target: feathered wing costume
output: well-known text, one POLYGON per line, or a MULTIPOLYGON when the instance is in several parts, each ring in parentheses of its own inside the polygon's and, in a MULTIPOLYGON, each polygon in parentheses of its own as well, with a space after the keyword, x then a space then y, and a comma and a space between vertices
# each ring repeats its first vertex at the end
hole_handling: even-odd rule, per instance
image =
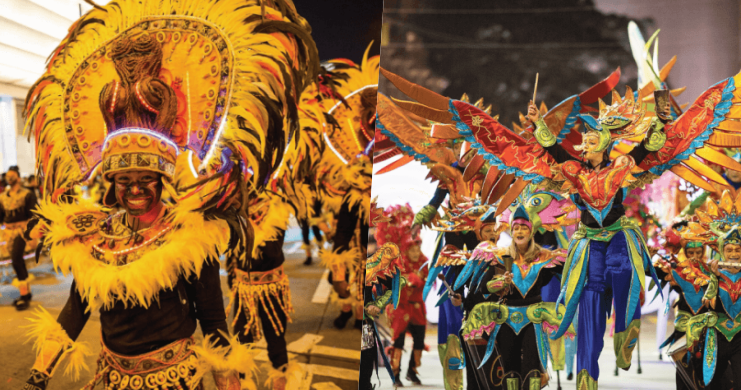
MULTIPOLYGON (((741 143, 736 120, 741 114, 732 105, 739 99, 734 93, 741 74, 722 81, 708 89, 677 119, 661 118, 644 108, 644 99, 658 87, 651 82, 634 93, 630 89, 624 98, 613 92, 613 104, 608 106, 600 101, 599 116, 581 115, 573 107, 581 98, 576 96, 559 105, 570 115, 556 115, 561 121, 551 125, 547 120, 539 120, 529 138, 516 134, 475 106, 435 94, 382 69, 382 73, 406 94, 418 101, 416 114, 436 119, 443 113, 484 160, 490 164, 489 170, 504 171, 512 177, 506 190, 484 199, 492 203, 499 200, 499 214, 516 198, 529 182, 548 188, 554 187, 569 191, 575 204, 582 210, 582 223, 571 241, 566 276, 563 280, 561 298, 566 306, 565 318, 554 337, 560 337, 571 323, 577 307, 582 306, 579 322, 605 324, 602 307, 611 301, 595 292, 599 287, 585 289, 588 280, 595 282, 603 279, 586 276, 603 273, 604 260, 611 259, 630 267, 622 267, 624 273, 612 277, 618 323, 615 341, 619 367, 628 367, 639 329, 639 314, 641 292, 645 289, 644 270, 652 270, 641 231, 622 218, 622 201, 625 189, 646 184, 668 170, 703 188, 714 190, 707 180, 724 184, 724 179, 705 164, 711 162, 734 169, 741 169, 738 163, 712 147, 733 147, 741 143), (594 139, 593 153, 608 152, 614 141, 634 139, 640 142, 628 154, 603 162, 604 168, 596 170, 579 157, 584 146, 583 139, 594 139), (561 124, 569 122, 568 118, 581 121, 579 129, 561 124), (609 255, 620 252, 625 255, 609 255)), ((579 332, 579 349, 587 351, 579 357, 579 384, 595 389, 599 373, 597 359, 602 348, 601 337, 579 332)), ((669 66, 661 70, 657 78, 663 81, 668 74, 669 66)))
MULTIPOLYGON (((31 88, 26 102, 27 130, 36 142, 38 171, 44 200, 37 211, 46 232, 43 238, 56 268, 74 277, 70 300, 57 321, 43 311, 31 329, 39 352, 31 380, 39 389, 46 385, 61 357, 69 353, 72 372, 79 373, 85 348, 74 342, 93 309, 101 312, 103 346, 97 371, 88 388, 102 382, 111 389, 140 388, 145 385, 163 388, 198 388, 202 375, 213 369, 218 388, 235 389, 232 373, 254 370, 251 353, 227 337, 223 307, 208 300, 221 301, 218 272, 218 255, 240 243, 243 250, 252 250, 251 226, 228 215, 245 215, 249 191, 259 191, 280 161, 289 136, 298 127, 297 100, 305 84, 313 79, 319 66, 308 23, 296 13, 291 1, 196 1, 147 2, 119 1, 92 10, 79 19, 50 58, 44 76, 31 88), (131 233, 125 215, 70 197, 73 186, 101 174, 108 180, 125 172, 154 172, 172 200, 150 228, 131 233), (115 336, 156 325, 177 327, 167 337, 180 339, 170 345, 154 333, 144 339, 115 336), (182 303, 187 307, 173 309, 184 318, 156 315, 151 306, 168 307, 182 303), (122 369, 120 358, 132 367, 149 360, 161 362, 148 371, 122 369), (196 319, 207 336, 203 346, 192 345, 196 319)), ((113 184, 104 198, 105 206, 114 206, 117 202, 113 184)))

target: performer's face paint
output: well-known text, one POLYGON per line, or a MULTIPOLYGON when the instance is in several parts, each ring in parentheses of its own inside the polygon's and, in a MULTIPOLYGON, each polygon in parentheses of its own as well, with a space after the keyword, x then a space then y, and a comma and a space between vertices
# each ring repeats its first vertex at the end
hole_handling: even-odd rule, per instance
POLYGON ((141 216, 152 210, 154 206, 160 202, 162 189, 162 184, 158 174, 148 171, 132 171, 130 172, 123 172, 115 175, 114 180, 116 198, 119 205, 123 207, 129 215, 136 216, 141 216))
POLYGON ((594 158, 603 153, 602 151, 598 152, 596 151, 599 146, 599 135, 595 132, 590 132, 583 135, 582 143, 579 148, 583 154, 586 159, 590 159, 594 158))
POLYGON ((521 224, 515 224, 512 230, 512 237, 515 243, 519 246, 525 245, 529 244, 530 238, 531 229, 527 225, 521 224))
MULTIPOLYGON (((730 262, 737 263, 741 262, 741 245, 733 244, 726 244, 723 249, 723 256, 726 262, 730 262)), ((736 267, 727 269, 731 272, 735 273, 739 272, 741 269, 736 267)))
POLYGON ((496 228, 496 224, 491 223, 493 224, 488 224, 484 225, 481 229, 481 237, 482 241, 488 240, 491 241, 495 242, 499 240, 499 235, 496 228))
POLYGON ((421 255, 421 250, 419 245, 412 245, 407 251, 407 256, 409 261, 413 263, 416 263, 419 259, 421 255))
POLYGON ((695 261, 701 260, 704 250, 703 246, 698 248, 685 248, 685 253, 688 259, 695 261))
POLYGON ((5 179, 6 177, 6 181, 9 186, 14 186, 20 180, 19 176, 15 171, 9 170, 6 174, 5 179))
POLYGON ((733 183, 737 183, 741 182, 741 172, 729 169, 727 169, 726 172, 726 176, 729 180, 735 182, 733 183))

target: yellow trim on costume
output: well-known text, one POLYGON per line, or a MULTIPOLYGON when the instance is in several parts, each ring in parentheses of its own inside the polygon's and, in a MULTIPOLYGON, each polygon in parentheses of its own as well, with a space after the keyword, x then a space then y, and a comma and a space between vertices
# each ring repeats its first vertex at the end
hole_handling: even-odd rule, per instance
POLYGON ((359 266, 359 251, 356 247, 342 252, 339 250, 333 251, 326 249, 319 250, 320 265, 331 270, 333 273, 334 280, 345 280, 345 273, 348 272, 348 269, 352 270, 355 266, 359 266))
POLYGON ((280 378, 285 378, 286 382, 285 389, 299 389, 301 385, 302 379, 305 371, 299 363, 294 360, 289 360, 289 362, 285 365, 276 369, 268 362, 263 363, 262 367, 262 371, 267 371, 268 373, 264 386, 271 390, 274 389, 274 380, 280 378))
MULTIPOLYGON (((60 214, 55 213, 39 214, 51 221, 45 242, 51 247, 50 253, 55 269, 62 272, 65 276, 71 273, 76 281, 79 293, 88 303, 88 310, 93 311, 102 308, 110 308, 117 301, 140 305, 146 308, 155 300, 162 289, 174 287, 181 276, 187 278, 193 275, 199 275, 203 266, 208 259, 215 260, 228 245, 229 229, 226 222, 220 220, 206 221, 200 213, 182 213, 176 217, 181 223, 164 236, 165 243, 145 253, 137 260, 122 266, 105 263, 92 256, 90 245, 75 237, 66 222, 66 218, 59 220, 60 214)), ((66 205, 63 209, 73 215, 74 205, 66 205)))
MULTIPOLYGON (((204 375, 209 371, 222 372, 227 372, 234 371, 245 374, 245 378, 242 382, 242 389, 257 389, 255 382, 257 370, 257 366, 254 359, 258 352, 249 345, 241 344, 235 336, 229 338, 229 347, 218 347, 212 339, 212 335, 208 335, 204 339, 201 345, 196 345, 192 348, 197 357, 197 361, 194 374, 189 385, 192 388, 199 384, 204 375)), ((222 336, 227 337, 229 336, 222 332, 222 336)))
POLYGON ((262 251, 259 249, 264 246, 266 242, 277 240, 282 231, 287 230, 289 218, 292 210, 290 206, 285 202, 281 196, 265 193, 260 201, 255 205, 250 206, 249 212, 254 232, 254 243, 252 253, 252 258, 257 259, 262 258, 262 251), (256 221, 252 219, 256 213, 261 213, 261 219, 256 221))
POLYGON ((245 334, 252 332, 256 340, 261 338, 258 319, 258 304, 264 308, 276 333, 283 334, 285 330, 279 319, 271 297, 275 297, 279 304, 279 309, 285 313, 288 323, 293 322, 289 314, 294 312, 291 300, 290 285, 287 276, 283 271, 283 265, 273 270, 265 272, 247 272, 235 268, 235 278, 231 293, 230 308, 234 299, 238 299, 240 303, 235 314, 233 325, 235 324, 241 311, 244 310, 248 322, 245 326, 245 334))
MULTIPOLYGON (((70 377, 75 381, 79 379, 81 370, 89 371, 89 368, 85 362, 86 357, 94 355, 86 342, 74 342, 59 323, 53 318, 49 312, 40 306, 34 313, 34 317, 27 319, 33 323, 24 327, 29 328, 27 334, 29 341, 34 340, 33 348, 37 356, 34 368, 44 373, 52 362, 50 360, 54 358, 60 350, 64 350, 62 357, 59 358, 60 362, 65 357, 69 357, 63 374, 70 377)), ((51 372, 45 372, 51 377, 55 369, 51 372)), ((59 366, 58 362, 56 368, 59 366)))
POLYGON ((347 203, 349 209, 351 209, 356 205, 360 204, 360 213, 361 221, 365 221, 366 224, 370 219, 370 188, 366 191, 361 191, 354 189, 349 190, 342 202, 347 203))

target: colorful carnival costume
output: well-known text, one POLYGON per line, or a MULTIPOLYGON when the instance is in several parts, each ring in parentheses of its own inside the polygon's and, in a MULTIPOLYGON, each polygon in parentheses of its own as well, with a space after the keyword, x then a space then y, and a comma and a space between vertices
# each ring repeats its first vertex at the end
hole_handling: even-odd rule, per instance
POLYGON ((18 310, 24 310, 29 307, 32 296, 30 290, 29 283, 32 279, 27 270, 24 257, 27 246, 27 241, 33 241, 25 233, 28 221, 34 218, 32 211, 36 206, 37 199, 34 191, 20 186, 20 175, 17 167, 11 167, 6 175, 9 182, 8 186, 0 196, 0 221, 4 224, 3 238, 6 243, 6 252, 10 256, 16 276, 12 283, 20 290, 20 297, 13 301, 13 306, 18 310))
MULTIPOLYGON (((576 227, 578 213, 571 200, 551 191, 540 190, 536 186, 532 185, 527 187, 512 205, 502 215, 503 220, 509 220, 512 213, 521 206, 528 216, 533 225, 533 241, 545 249, 551 250, 568 248, 569 239, 576 227)), ((553 369, 558 371, 573 363, 575 356, 575 337, 564 337, 550 341, 551 361, 553 369)), ((541 295, 544 302, 556 302, 560 292, 561 274, 541 288, 541 295)), ((567 369, 567 374, 573 372, 573 366, 571 370, 567 369)))
MULTIPOLYGON (((597 118, 579 113, 584 108, 581 95, 577 95, 557 105, 542 118, 536 120, 524 136, 515 133, 473 105, 441 96, 412 84, 397 75, 381 70, 400 90, 419 101, 414 106, 416 115, 433 118, 446 117, 489 165, 489 172, 505 172, 509 178, 506 189, 485 200, 492 202, 500 200, 499 213, 531 182, 545 188, 558 188, 571 192, 574 203, 582 210, 580 227, 572 238, 560 300, 566 304, 566 313, 560 328, 552 337, 561 337, 571 323, 580 306, 578 344, 578 388, 595 389, 599 375, 598 358, 603 346, 603 333, 611 301, 614 296, 617 317, 615 347, 619 367, 629 367, 640 324, 640 301, 645 282, 644 273, 652 270, 640 230, 623 218, 622 202, 626 188, 645 185, 669 169, 691 183, 712 191, 708 180, 724 184, 723 178, 705 164, 711 162, 726 166, 735 166, 736 162, 709 146, 732 146, 739 142, 735 122, 738 113, 729 107, 739 98, 733 95, 741 75, 724 80, 705 91, 683 114, 672 120, 678 109, 668 91, 658 91, 653 95, 658 114, 646 109, 644 100, 661 87, 670 67, 655 72, 655 77, 635 93, 629 90, 624 99, 614 92, 612 106, 600 102, 597 118), (594 332, 582 331, 582 324, 598 324, 594 332), (617 156, 611 160, 606 157, 612 148, 617 156), (625 140, 625 144, 612 145, 616 139, 625 140), (628 144, 628 138, 641 142, 628 144), (580 120, 580 130, 573 127, 580 120), (594 167, 589 161, 601 162, 594 167)), ((532 120, 538 118, 537 111, 533 106, 532 120)))
MULTIPOLYGON (((393 383, 395 378, 384 350, 378 347, 382 345, 376 327, 375 320, 390 303, 396 308, 400 302, 401 293, 406 281, 401 275, 402 266, 401 261, 401 254, 398 247, 392 243, 387 243, 379 247, 375 253, 367 258, 362 277, 363 283, 364 316, 362 324, 361 357, 361 363, 359 375, 359 390, 370 390, 374 388, 371 381, 374 368, 378 370, 379 365, 378 356, 380 352, 385 366, 393 383)), ((382 209, 376 208, 374 202, 371 206, 372 217, 371 226, 388 220, 383 216, 382 209)))
POLYGON ((733 197, 729 191, 724 191, 717 202, 707 198, 705 206, 707 211, 695 211, 699 221, 689 223, 686 229, 682 230, 682 238, 695 241, 702 241, 713 247, 718 249, 721 261, 714 260, 710 262, 711 276, 702 300, 711 309, 689 318, 686 322, 686 335, 688 348, 694 352, 697 359, 693 359, 693 367, 698 384, 707 389, 723 389, 736 387, 741 381, 737 368, 741 362, 741 339, 736 335, 741 328, 741 302, 737 293, 741 275, 736 271, 741 269, 738 265, 741 260, 741 232, 738 225, 741 196, 733 197))
POLYGON ((218 256, 230 250, 252 251, 252 227, 246 223, 248 188, 259 192, 279 161, 291 130, 297 126, 297 92, 317 73, 318 63, 308 24, 296 12, 291 2, 207 1, 149 2, 121 1, 91 10, 72 26, 67 37, 50 58, 45 74, 31 89, 26 103, 27 127, 36 140, 38 170, 44 198, 37 212, 41 221, 32 234, 41 234, 56 268, 74 277, 68 301, 57 320, 41 308, 32 330, 38 355, 25 389, 44 389, 62 358, 70 354, 68 370, 78 375, 89 348, 75 342, 93 311, 100 311, 102 348, 94 377, 85 388, 89 389, 102 382, 107 389, 200 389, 202 376, 212 370, 217 389, 241 389, 238 373, 244 373, 249 382, 255 370, 251 352, 229 337, 220 284, 218 256), (103 199, 105 208, 68 195, 75 186, 99 174, 112 183, 103 199), (193 336, 198 324, 206 337, 198 346, 193 336))
POLYGON ((405 336, 407 332, 411 334, 413 339, 413 351, 410 357, 406 379, 417 385, 421 384, 417 369, 420 365, 422 353, 425 348, 424 340, 427 321, 425 303, 422 295, 429 269, 423 266, 428 260, 421 252, 421 239, 418 233, 413 234, 412 226, 414 219, 414 214, 409 204, 405 206, 391 206, 384 211, 384 217, 390 221, 378 223, 375 237, 378 245, 393 243, 399 247, 401 255, 402 271, 406 284, 402 290, 400 303, 386 313, 393 333, 392 337, 394 341, 390 354, 391 366, 395 376, 395 382, 397 386, 403 386, 400 378, 401 366, 401 357, 404 346, 405 336))
POLYGON ((320 202, 334 217, 332 240, 333 250, 320 250, 321 265, 331 270, 330 279, 334 288, 333 300, 339 304, 341 312, 333 324, 338 328, 344 328, 348 320, 355 315, 355 326, 361 328, 363 313, 361 278, 368 239, 368 222, 372 168, 372 163, 369 157, 373 150, 373 135, 375 131, 375 120, 379 56, 369 57, 367 51, 360 65, 345 59, 336 59, 323 64, 325 71, 319 81, 324 107, 329 107, 326 119, 327 125, 320 128, 324 146, 321 157, 313 174, 320 202))
MULTIPOLYGON (((659 258, 654 264, 658 277, 668 282, 673 290, 679 294, 679 299, 675 305, 676 309, 673 334, 662 344, 660 348, 671 345, 680 338, 685 335, 690 318, 707 312, 705 298, 710 280, 713 275, 709 267, 706 263, 705 252, 706 247, 703 241, 684 240, 680 238, 681 231, 687 226, 686 222, 673 225, 666 233, 667 247, 679 247, 678 254, 671 253, 669 258, 659 258)), ((702 372, 695 371, 696 362, 694 346, 689 344, 689 347, 679 359, 673 357, 677 366, 676 384, 678 389, 691 389, 698 386, 702 383, 702 372)))
POLYGON ((545 370, 550 349, 548 334, 556 330, 560 322, 558 317, 563 314, 563 308, 556 313, 556 304, 542 301, 540 291, 549 281, 563 270, 564 250, 550 251, 542 248, 533 242, 533 226, 525 209, 520 205, 512 215, 510 223, 513 242, 510 248, 498 249, 491 245, 481 245, 473 252, 469 261, 474 270, 471 285, 474 290, 484 288, 497 297, 492 301, 479 303, 467 314, 462 333, 467 349, 467 364, 475 365, 480 389, 539 389, 549 381, 545 370))
POLYGON ((243 344, 250 344, 265 337, 267 344, 268 357, 271 364, 268 375, 272 389, 285 389, 300 367, 293 362, 289 363, 285 333, 293 311, 289 279, 283 268, 285 257, 283 253, 283 245, 290 213, 288 205, 280 195, 265 191, 248 205, 250 220, 254 233, 253 251, 248 255, 235 250, 227 260, 227 267, 230 271, 230 283, 232 303, 231 308, 235 314, 232 326, 239 342, 243 344))

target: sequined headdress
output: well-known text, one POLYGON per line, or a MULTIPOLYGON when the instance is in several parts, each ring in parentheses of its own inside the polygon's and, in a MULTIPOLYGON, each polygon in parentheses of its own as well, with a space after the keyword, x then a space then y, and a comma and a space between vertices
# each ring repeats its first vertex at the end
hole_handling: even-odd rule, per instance
MULTIPOLYGON (((640 100, 636 100, 633 92, 630 87, 626 87, 626 91, 625 98, 621 98, 617 92, 613 90, 612 95, 612 104, 608 105, 599 98, 599 114, 597 118, 587 114, 582 114, 578 115, 584 125, 581 129, 583 134, 596 133, 599 138, 598 146, 595 151, 598 152, 606 150, 614 140, 621 139, 631 138, 645 134, 649 130, 650 118, 646 119, 646 111, 644 105, 640 100)), ((578 145, 575 149, 580 150, 578 145)))
POLYGON ((291 132, 298 127, 296 102, 305 85, 312 81, 319 68, 316 49, 307 22, 297 14, 291 1, 265 2, 254 0, 167 0, 152 2, 121 0, 93 9, 78 20, 50 58, 44 74, 30 90, 25 107, 27 132, 35 137, 38 174, 45 197, 53 200, 73 186, 100 173, 109 178, 117 172, 145 169, 159 173, 179 190, 199 190, 204 197, 189 197, 200 202, 221 201, 248 188, 261 188, 273 169, 279 164, 291 132))

